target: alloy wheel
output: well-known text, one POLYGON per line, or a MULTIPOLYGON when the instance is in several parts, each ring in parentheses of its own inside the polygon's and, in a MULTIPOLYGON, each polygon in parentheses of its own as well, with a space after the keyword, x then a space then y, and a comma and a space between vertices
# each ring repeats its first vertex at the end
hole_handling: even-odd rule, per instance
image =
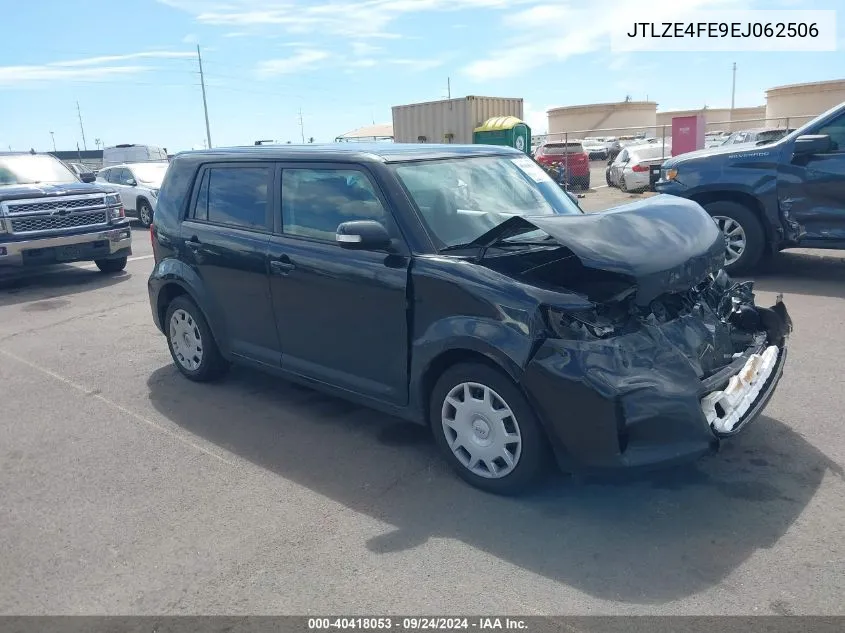
POLYGON ((180 309, 174 312, 170 321, 170 341, 175 357, 182 367, 190 371, 196 371, 202 362, 203 356, 203 343, 199 328, 193 318, 187 311, 180 309))
POLYGON ((498 479, 509 475, 519 463, 522 447, 522 437, 516 417, 510 407, 500 395, 485 385, 474 382, 464 382, 453 387, 445 397, 441 412, 442 429, 449 447, 459 462, 473 474, 490 479, 498 479))
POLYGON ((732 218, 721 216, 712 216, 723 235, 725 241, 726 257, 725 265, 730 265, 739 260, 746 248, 746 235, 744 229, 737 221, 732 218))

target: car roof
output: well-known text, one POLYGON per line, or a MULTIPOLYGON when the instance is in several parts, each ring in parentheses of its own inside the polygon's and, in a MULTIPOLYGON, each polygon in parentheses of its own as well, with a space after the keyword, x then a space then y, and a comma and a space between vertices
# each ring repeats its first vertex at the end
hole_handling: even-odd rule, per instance
POLYGON ((506 146, 397 143, 336 143, 334 144, 280 145, 269 145, 216 148, 209 150, 197 150, 178 153, 173 159, 179 159, 187 157, 219 161, 230 159, 306 160, 316 160, 329 161, 336 158, 345 161, 378 162, 386 163, 479 156, 510 155, 524 155, 524 153, 506 146))
POLYGON ((144 165, 159 165, 168 166, 170 163, 163 161, 148 161, 144 162, 122 163, 119 164, 109 165, 103 168, 101 171, 105 171, 106 169, 125 168, 130 168, 139 166, 144 165))

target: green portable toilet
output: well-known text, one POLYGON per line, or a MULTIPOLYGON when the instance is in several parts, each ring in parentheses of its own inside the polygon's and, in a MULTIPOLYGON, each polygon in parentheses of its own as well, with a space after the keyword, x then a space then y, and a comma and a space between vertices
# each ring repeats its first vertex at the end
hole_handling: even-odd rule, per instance
POLYGON ((529 126, 517 117, 511 116, 491 117, 481 125, 473 130, 473 143, 478 144, 503 145, 515 148, 527 154, 531 153, 531 131, 529 126))

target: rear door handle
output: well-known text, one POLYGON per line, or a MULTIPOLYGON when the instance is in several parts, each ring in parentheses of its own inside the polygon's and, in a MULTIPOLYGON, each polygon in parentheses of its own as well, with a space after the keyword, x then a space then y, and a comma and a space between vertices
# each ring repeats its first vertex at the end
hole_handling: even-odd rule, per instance
POLYGON ((202 247, 202 244, 196 236, 192 236, 188 241, 187 239, 185 243, 188 248, 195 251, 198 250, 202 247))
POLYGON ((270 268, 272 273, 282 275, 286 275, 296 268, 295 264, 286 256, 282 256, 279 260, 270 260, 270 268))

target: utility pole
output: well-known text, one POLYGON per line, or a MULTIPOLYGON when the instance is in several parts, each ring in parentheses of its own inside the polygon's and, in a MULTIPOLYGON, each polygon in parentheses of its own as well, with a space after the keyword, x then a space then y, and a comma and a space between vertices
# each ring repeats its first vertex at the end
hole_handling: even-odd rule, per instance
POLYGON ((84 149, 87 151, 87 143, 85 137, 83 122, 82 120, 80 107, 78 101, 76 103, 77 107, 78 115, 81 131, 84 149))
POLYGON ((55 141, 54 132, 52 131, 50 131, 51 136, 52 140, 53 147, 55 152, 57 151, 55 141))
POLYGON ((207 105, 206 93, 202 63, 200 49, 199 45, 197 45, 197 52, 202 92, 205 121, 207 136, 207 142, 206 144, 209 149, 212 147, 209 121, 207 105))
POLYGON ((451 94, 450 77, 447 77, 447 98, 450 99, 451 99, 451 94))
POLYGON ((733 77, 732 84, 731 107, 731 111, 733 112, 735 105, 735 99, 736 77, 736 72, 737 66, 735 61, 733 64, 733 77))
POLYGON ((299 112, 299 121, 301 134, 301 138, 302 144, 305 144, 304 129, 303 118, 302 114, 302 110, 300 107, 299 112))

